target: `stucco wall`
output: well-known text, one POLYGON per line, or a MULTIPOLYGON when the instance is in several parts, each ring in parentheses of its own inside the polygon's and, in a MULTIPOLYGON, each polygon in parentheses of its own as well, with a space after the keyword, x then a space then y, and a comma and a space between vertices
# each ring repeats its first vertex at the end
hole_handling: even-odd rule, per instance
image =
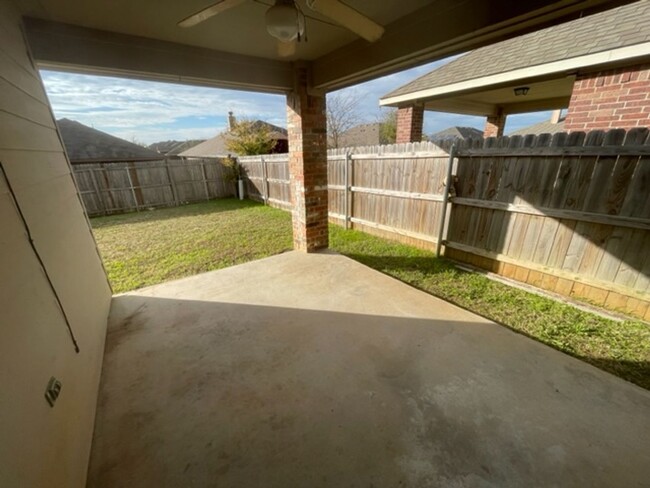
POLYGON ((75 488, 84 486, 93 426, 107 318, 111 294, 90 230, 72 180, 70 170, 39 75, 31 61, 21 31, 19 12, 9 0, 0 0, 0 160, 7 176, 0 175, 0 487, 60 487, 75 488), (51 375, 62 381, 61 395, 52 409, 43 397, 51 375), (57 292, 79 346, 77 353, 53 290, 57 292), (30 231, 36 252, 29 243, 27 227, 30 231), (16 205, 8 184, 14 190, 16 205))

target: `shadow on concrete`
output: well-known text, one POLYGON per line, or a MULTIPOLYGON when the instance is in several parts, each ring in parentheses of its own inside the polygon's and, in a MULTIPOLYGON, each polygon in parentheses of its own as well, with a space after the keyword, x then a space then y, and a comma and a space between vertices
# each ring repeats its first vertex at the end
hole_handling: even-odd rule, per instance
POLYGON ((133 295, 114 297, 107 338, 88 487, 314 487, 549 486, 578 487, 638 486, 650 478, 650 468, 645 458, 649 448, 650 393, 478 317, 475 321, 438 320, 133 295))
MULTIPOLYGON (((402 278, 404 272, 413 272, 424 273, 427 278, 443 273, 451 272, 458 275, 474 274, 459 269, 447 260, 430 257, 409 257, 387 256, 371 254, 348 253, 346 256, 425 292, 436 296, 464 309, 494 321, 512 330, 579 359, 634 383, 646 389, 650 389, 650 361, 636 361, 607 359, 580 354, 567 348, 560 347, 552 341, 529 333, 517 326, 516 321, 500 320, 496 317, 476 312, 475 307, 468 308, 467 302, 454 298, 453 293, 445 294, 422 286, 402 278)), ((566 305, 548 298, 546 299, 560 307, 566 305)), ((536 315, 537 311, 533 306, 528 309, 530 314, 536 315)), ((495 287, 504 286, 497 283, 489 283, 495 287)), ((513 317, 520 314, 521 310, 513 312, 513 317)), ((592 314, 575 310, 576 314, 592 314)), ((525 290, 513 292, 526 294, 525 290)), ((576 341, 580 340, 580 337, 576 337, 576 341)), ((605 320, 597 317, 596 320, 605 320)))

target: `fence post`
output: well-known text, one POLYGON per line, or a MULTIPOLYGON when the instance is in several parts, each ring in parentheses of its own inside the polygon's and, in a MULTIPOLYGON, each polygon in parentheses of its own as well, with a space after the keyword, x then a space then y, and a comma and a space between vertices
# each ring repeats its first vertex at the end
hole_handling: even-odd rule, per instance
POLYGON ((267 163, 264 157, 261 155, 261 160, 263 172, 264 197, 263 195, 265 205, 269 205, 268 199, 269 201, 270 191, 268 177, 268 170, 267 163))
POLYGON ((138 203, 138 201, 135 190, 132 178, 131 177, 131 172, 129 167, 128 166, 124 169, 126 170, 127 177, 131 191, 135 207, 138 212, 140 211, 140 207, 138 203))
POLYGON ((172 194, 173 202, 175 206, 179 205, 178 195, 174 180, 173 181, 172 175, 170 169, 170 160, 167 158, 165 158, 165 165, 166 173, 168 178, 169 184, 172 194))
POLYGON ((348 224, 349 228, 353 228, 354 208, 354 193, 353 188, 355 185, 355 172, 354 159, 352 154, 350 152, 349 157, 349 173, 348 177, 349 181, 349 200, 348 213, 349 215, 348 220, 348 224))
POLYGON ((436 244, 436 257, 440 256, 441 249, 446 220, 450 189, 452 182, 452 171, 456 150, 456 144, 453 144, 450 150, 446 177, 441 210, 440 223, 437 241, 436 244))
POLYGON ((205 169, 205 165, 203 159, 201 159, 200 164, 202 175, 204 186, 206 196, 206 200, 210 201, 209 186, 208 188, 207 174, 205 169))
POLYGON ((345 164, 344 171, 344 177, 345 181, 344 183, 345 187, 344 198, 344 209, 345 225, 345 229, 349 229, 350 217, 349 207, 350 187, 350 170, 349 166, 351 161, 351 154, 348 152, 346 152, 344 163, 345 164))

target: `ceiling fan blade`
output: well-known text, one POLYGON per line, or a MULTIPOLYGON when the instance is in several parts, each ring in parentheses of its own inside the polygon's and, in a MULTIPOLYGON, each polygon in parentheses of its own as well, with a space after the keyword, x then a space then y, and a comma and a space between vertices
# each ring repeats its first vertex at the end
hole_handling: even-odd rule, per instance
POLYGON ((351 7, 337 0, 307 0, 308 7, 317 12, 331 19, 370 42, 375 42, 383 35, 384 31, 383 27, 351 7))
POLYGON ((281 57, 288 57, 292 56, 296 53, 297 45, 297 39, 288 42, 278 41, 277 45, 278 55, 281 57))
POLYGON ((200 23, 215 15, 219 14, 243 3, 248 0, 221 0, 195 13, 180 21, 177 25, 184 28, 191 27, 200 23))

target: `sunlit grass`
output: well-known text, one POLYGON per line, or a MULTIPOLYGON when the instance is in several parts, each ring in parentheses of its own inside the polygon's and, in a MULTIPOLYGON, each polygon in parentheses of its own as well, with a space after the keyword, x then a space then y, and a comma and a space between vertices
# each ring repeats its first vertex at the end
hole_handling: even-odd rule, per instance
POLYGON ((218 269, 280 253, 292 248, 290 214, 247 201, 226 199, 172 208, 91 219, 96 239, 106 267, 114 292, 119 293, 195 274, 218 269))

